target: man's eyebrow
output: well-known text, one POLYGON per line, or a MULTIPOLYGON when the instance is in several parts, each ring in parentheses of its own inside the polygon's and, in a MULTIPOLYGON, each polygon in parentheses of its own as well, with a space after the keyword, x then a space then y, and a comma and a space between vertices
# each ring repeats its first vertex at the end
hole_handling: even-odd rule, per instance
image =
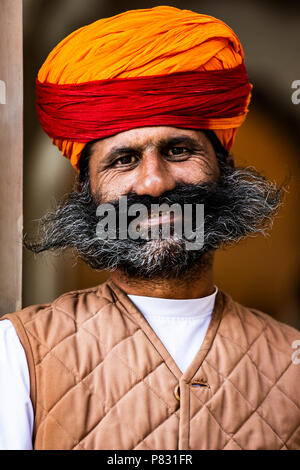
POLYGON ((196 139, 192 137, 185 135, 179 135, 179 136, 162 139, 158 140, 158 145, 161 147, 167 147, 172 145, 183 144, 189 145, 192 146, 196 146, 204 148, 204 145, 196 139))
MULTIPOLYGON (((180 136, 158 139, 157 145, 160 149, 172 146, 173 145, 184 144, 192 146, 198 146, 205 150, 205 146, 200 142, 198 140, 186 135, 178 135, 180 136)), ((111 149, 105 156, 101 161, 101 165, 107 165, 113 162, 115 158, 122 154, 130 153, 135 152, 139 152, 143 151, 143 147, 139 145, 140 146, 116 146, 111 149)))
POLYGON ((121 147, 116 146, 111 149, 105 156, 100 163, 106 165, 112 163, 115 158, 121 154, 136 152, 141 149, 139 148, 141 147, 127 146, 119 146, 121 147))

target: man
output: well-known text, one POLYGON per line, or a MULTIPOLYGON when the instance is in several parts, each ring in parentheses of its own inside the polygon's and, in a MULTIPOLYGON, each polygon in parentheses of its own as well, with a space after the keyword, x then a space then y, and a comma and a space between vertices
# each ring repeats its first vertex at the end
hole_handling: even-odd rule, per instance
POLYGON ((1 322, 3 373, 6 387, 1 398, 1 440, 5 448, 65 449, 300 449, 300 402, 298 390, 300 369, 293 357, 293 346, 300 336, 296 330, 263 313, 240 305, 214 285, 213 258, 216 249, 255 233, 265 233, 281 203, 281 190, 250 168, 236 168, 229 152, 238 128, 245 118, 250 99, 251 88, 246 73, 242 48, 233 31, 220 20, 188 11, 164 6, 145 10, 130 11, 83 27, 64 39, 50 54, 39 72, 37 81, 38 113, 43 128, 79 172, 76 188, 58 208, 43 219, 39 239, 25 242, 33 252, 71 248, 93 268, 112 272, 109 280, 97 287, 65 294, 49 304, 32 306, 5 316, 1 322))

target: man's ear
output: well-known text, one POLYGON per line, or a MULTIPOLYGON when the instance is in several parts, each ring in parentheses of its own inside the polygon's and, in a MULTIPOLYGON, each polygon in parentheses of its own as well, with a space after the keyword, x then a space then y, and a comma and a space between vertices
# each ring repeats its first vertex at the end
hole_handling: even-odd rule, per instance
POLYGON ((233 155, 232 154, 228 154, 227 159, 226 157, 226 162, 231 168, 235 168, 235 160, 233 155))

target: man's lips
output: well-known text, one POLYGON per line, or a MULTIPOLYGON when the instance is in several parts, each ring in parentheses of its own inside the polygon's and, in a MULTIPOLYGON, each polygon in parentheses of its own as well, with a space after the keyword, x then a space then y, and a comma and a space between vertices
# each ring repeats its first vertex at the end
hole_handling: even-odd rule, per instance
POLYGON ((150 214, 147 219, 145 219, 139 223, 139 224, 143 230, 147 227, 149 228, 160 225, 167 224, 173 225, 176 219, 177 220, 178 220, 179 216, 174 217, 174 213, 172 212, 163 212, 159 214, 150 214))

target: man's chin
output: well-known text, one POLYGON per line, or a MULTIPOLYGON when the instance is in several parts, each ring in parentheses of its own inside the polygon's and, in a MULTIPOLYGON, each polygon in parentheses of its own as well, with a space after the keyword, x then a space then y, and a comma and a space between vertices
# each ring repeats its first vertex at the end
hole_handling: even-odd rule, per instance
POLYGON ((211 258, 206 250, 190 251, 186 249, 185 242, 181 239, 179 240, 173 237, 164 239, 145 240, 139 250, 138 256, 129 256, 130 259, 120 261, 115 268, 119 270, 125 275, 133 278, 149 280, 152 279, 179 279, 197 273, 211 263, 211 258))

